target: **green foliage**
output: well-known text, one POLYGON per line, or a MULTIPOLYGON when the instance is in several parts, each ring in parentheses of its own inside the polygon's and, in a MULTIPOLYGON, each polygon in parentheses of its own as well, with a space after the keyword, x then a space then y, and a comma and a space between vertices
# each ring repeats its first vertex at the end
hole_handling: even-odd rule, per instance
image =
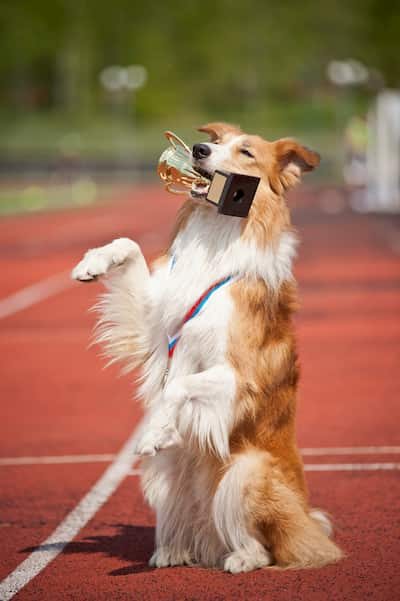
POLYGON ((112 0, 0 0, 0 149, 11 152, 43 147, 43 152, 53 152, 66 130, 81 132, 83 154, 110 148, 111 130, 123 140, 129 135, 144 140, 143 132, 173 128, 184 133, 201 121, 211 119, 231 120, 271 136, 293 134, 315 137, 321 132, 343 128, 350 109, 366 105, 368 92, 339 93, 326 79, 326 66, 330 60, 353 57, 380 71, 388 85, 399 86, 398 35, 400 28, 400 12, 394 0, 333 0, 326 2, 283 0, 248 0, 242 3, 235 0, 112 0), (112 65, 143 64, 148 72, 148 84, 136 93, 109 94, 98 81, 102 68, 112 65))

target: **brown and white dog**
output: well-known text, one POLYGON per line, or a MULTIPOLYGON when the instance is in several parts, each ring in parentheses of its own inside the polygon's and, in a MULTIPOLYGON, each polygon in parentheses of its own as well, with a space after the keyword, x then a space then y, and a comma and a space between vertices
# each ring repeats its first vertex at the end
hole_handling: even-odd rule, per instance
POLYGON ((296 393, 299 373, 292 317, 298 300, 291 266, 297 248, 285 196, 286 190, 299 182, 302 173, 319 165, 319 155, 288 138, 270 142, 223 123, 211 123, 199 129, 211 136, 211 142, 193 146, 193 164, 202 174, 211 176, 216 169, 258 176, 262 179, 247 219, 222 215, 205 198, 206 188, 195 188, 180 211, 168 254, 159 259, 150 272, 138 245, 129 239, 117 239, 104 247, 90 250, 72 272, 75 279, 88 281, 101 275, 108 290, 99 303, 98 340, 104 344, 111 359, 125 362, 128 370, 141 366, 142 376, 140 392, 147 412, 137 434, 137 453, 142 455, 142 485, 146 499, 157 514, 156 548, 149 564, 159 567, 186 564, 220 567, 231 572, 247 571, 273 564, 283 568, 318 567, 339 560, 342 552, 330 539, 331 525, 324 513, 309 508, 302 462, 295 441, 296 393), (210 297, 199 313, 182 327, 183 316, 211 286, 225 281, 210 297), (168 359, 168 343, 176 332, 180 334, 172 359, 168 359))

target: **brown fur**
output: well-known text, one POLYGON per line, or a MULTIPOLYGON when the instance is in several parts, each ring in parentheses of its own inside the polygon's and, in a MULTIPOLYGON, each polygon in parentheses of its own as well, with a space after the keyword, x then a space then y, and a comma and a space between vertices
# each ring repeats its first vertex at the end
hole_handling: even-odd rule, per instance
POLYGON ((295 340, 291 320, 292 313, 297 304, 295 283, 286 281, 277 293, 271 292, 263 282, 238 282, 232 287, 231 292, 235 307, 235 323, 231 326, 229 354, 230 360, 236 371, 238 383, 236 425, 231 437, 231 450, 235 458, 241 454, 257 451, 259 458, 246 499, 246 505, 249 521, 260 534, 281 568, 318 567, 338 560, 341 556, 340 550, 326 535, 318 524, 309 515, 306 486, 301 458, 297 448, 295 433, 296 398, 299 373, 295 340))
POLYGON ((289 464, 279 453, 258 452, 258 466, 254 464, 255 474, 245 499, 249 522, 255 530, 259 531, 264 540, 267 547, 272 550, 277 567, 288 569, 311 568, 321 567, 339 560, 342 556, 340 549, 328 538, 318 522, 309 515, 308 508, 302 493, 287 477, 289 464))
MULTIPOLYGON (((330 540, 317 520, 311 517, 302 461, 297 447, 295 432, 296 400, 299 371, 292 316, 298 305, 296 285, 293 280, 283 282, 277 290, 270 289, 265 281, 243 280, 236 282, 231 288, 231 295, 235 306, 233 322, 230 327, 228 356, 237 376, 236 421, 230 440, 233 462, 243 454, 250 454, 254 463, 254 469, 244 499, 248 525, 272 552, 278 566, 284 568, 317 567, 339 560, 342 556, 340 549, 330 540)), ((214 122, 199 129, 209 134, 214 142, 223 142, 235 135, 241 136, 236 147, 232 148, 232 159, 223 167, 229 170, 261 177, 261 182, 248 218, 243 223, 242 236, 256 242, 262 248, 277 241, 281 233, 291 228, 289 212, 284 195, 286 189, 298 183, 302 172, 310 170, 319 164, 319 155, 290 139, 268 142, 257 136, 249 136, 236 127, 214 122), (247 157, 239 151, 244 146, 250 150, 254 158, 247 157)))

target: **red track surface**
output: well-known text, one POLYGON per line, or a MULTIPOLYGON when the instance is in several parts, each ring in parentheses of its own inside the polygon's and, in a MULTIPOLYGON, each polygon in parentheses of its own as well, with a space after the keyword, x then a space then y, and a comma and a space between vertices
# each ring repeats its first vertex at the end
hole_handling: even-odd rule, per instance
MULTIPOLYGON (((312 503, 329 510, 337 521, 337 539, 349 556, 338 565, 317 571, 285 573, 265 570, 236 576, 196 568, 150 569, 146 565, 153 547, 154 517, 141 498, 137 476, 128 476, 103 507, 62 553, 14 598, 24 600, 106 600, 130 599, 134 601, 304 600, 396 601, 399 597, 400 520, 399 515, 400 471, 308 472, 312 503)), ((399 242, 400 234, 393 219, 356 215, 346 212, 330 217, 319 210, 319 192, 302 193, 294 217, 303 241, 296 270, 302 296, 302 307, 298 319, 299 346, 303 372, 300 394, 298 430, 300 447, 343 447, 400 445, 399 423, 400 277, 399 257, 391 247, 399 242)), ((97 349, 87 349, 94 317, 87 312, 100 288, 96 285, 77 285, 3 320, 0 334, 2 403, 0 409, 1 457, 116 453, 132 431, 140 413, 133 402, 130 378, 118 379, 116 369, 103 370, 97 349)), ((133 191, 129 197, 116 199, 112 205, 76 211, 8 219, 0 221, 0 245, 2 261, 1 298, 39 280, 71 268, 86 249, 125 234, 138 240, 150 258, 164 246, 178 202, 175 198, 151 189, 133 191)), ((56 465, 0 466, 1 491, 0 510, 0 579, 5 577, 49 535, 103 473, 107 463, 84 463, 56 465)), ((400 462, 400 455, 305 457, 307 463, 400 462)))

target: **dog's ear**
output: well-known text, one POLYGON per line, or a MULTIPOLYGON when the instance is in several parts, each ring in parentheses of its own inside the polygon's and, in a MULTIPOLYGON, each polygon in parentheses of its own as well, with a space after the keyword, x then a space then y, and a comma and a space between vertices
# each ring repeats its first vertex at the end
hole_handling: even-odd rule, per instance
POLYGON ((319 154, 300 144, 294 139, 286 138, 288 139, 282 139, 275 142, 275 155, 281 169, 284 170, 288 165, 293 164, 297 166, 303 172, 312 170, 320 164, 320 156, 319 154))
POLYGON ((279 140, 273 143, 274 149, 276 175, 285 189, 293 186, 298 183, 303 172, 311 171, 319 165, 320 161, 320 155, 312 150, 302 145, 293 139, 288 138, 279 140))
POLYGON ((230 134, 234 134, 238 135, 242 133, 240 127, 233 125, 221 122, 212 122, 204 125, 198 128, 198 131, 203 132, 209 135, 211 142, 222 139, 225 135, 230 134))

